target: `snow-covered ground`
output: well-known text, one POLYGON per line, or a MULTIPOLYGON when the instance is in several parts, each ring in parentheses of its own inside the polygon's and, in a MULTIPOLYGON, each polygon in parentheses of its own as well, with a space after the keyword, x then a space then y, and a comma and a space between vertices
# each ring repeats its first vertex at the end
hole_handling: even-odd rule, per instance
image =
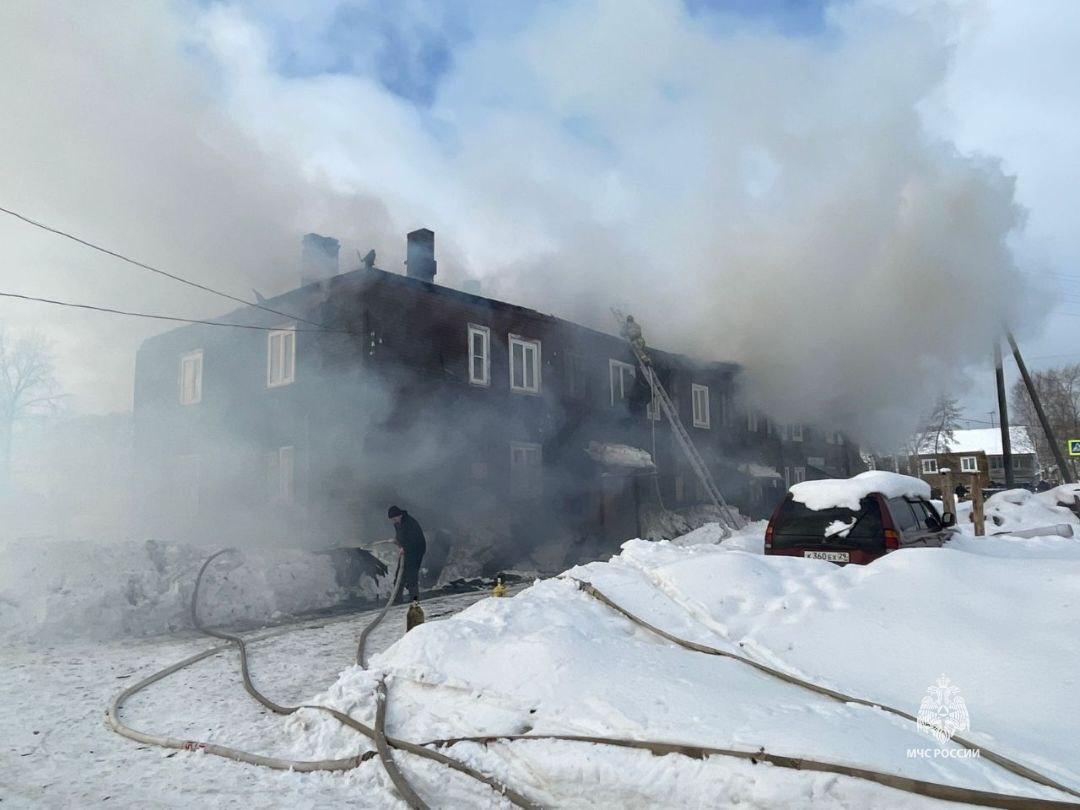
MULTIPOLYGON (((1065 485, 1040 493, 1033 493, 1024 489, 1005 490, 994 495, 985 502, 984 509, 987 534, 1009 533, 1013 531, 1030 532, 1035 529, 1067 525, 1077 525, 1076 534, 1080 535, 1080 525, 1074 513, 1062 504, 1071 503, 1080 490, 1080 485, 1065 485)), ((967 534, 973 534, 971 523, 971 500, 957 504, 957 521, 967 534)))
MULTIPOLYGON (((630 540, 615 559, 570 570, 642 618, 678 636, 743 654, 811 681, 915 713, 928 689, 943 675, 959 690, 971 719, 967 738, 1080 788, 1080 712, 1074 699, 1080 662, 1073 615, 1080 604, 1080 540, 1058 536, 974 538, 968 528, 945 548, 903 550, 865 567, 761 555, 763 522, 719 544, 719 528, 709 525, 673 543, 630 540)), ((388 647, 401 630, 401 612, 390 615, 367 672, 349 665, 362 618, 303 627, 253 646, 255 680, 275 701, 324 703, 372 723, 376 677, 388 676, 390 734, 417 741, 476 734, 567 733, 659 740, 805 756, 979 789, 1060 798, 982 759, 908 757, 908 750, 940 747, 905 720, 863 706, 837 703, 733 661, 686 650, 643 630, 565 580, 551 578, 506 599, 485 599, 442 621, 430 621, 388 647)), ((137 678, 209 644, 188 636, 95 646, 72 642, 7 649, 0 704, 6 740, 0 748, 0 791, 4 806, 72 806, 105 799, 122 806, 309 807, 348 803, 371 807, 402 807, 377 760, 340 775, 277 773, 200 754, 144 747, 105 731, 100 718, 110 695, 137 678)), ((703 760, 571 742, 522 741, 454 746, 447 751, 549 807, 953 807, 848 777, 795 771, 716 756, 703 760)), ((298 759, 351 756, 370 747, 367 741, 322 713, 304 711, 285 719, 267 714, 242 692, 229 652, 183 671, 134 699, 123 716, 133 727, 298 759)), ((396 757, 422 796, 437 807, 505 807, 507 803, 482 785, 406 754, 396 757)), ((1037 509, 997 496, 986 503, 1023 529, 1046 517, 1080 527, 1076 517, 1042 498, 1037 509)), ((428 603, 430 613, 450 612, 478 598, 472 595, 428 603)))
MULTIPOLYGON (((114 695, 133 682, 215 643, 187 630, 164 638, 98 642, 68 641, 3 647, 0 687, 0 807, 71 808, 98 805, 139 808, 207 807, 218 808, 334 807, 363 804, 363 791, 376 789, 334 775, 285 773, 244 766, 212 756, 171 751, 142 745, 114 734, 104 725, 104 710, 114 695)), ((290 744, 283 721, 252 701, 240 687, 237 656, 231 651, 206 660, 135 697, 124 707, 123 721, 140 730, 232 745, 256 752, 280 755, 290 744)), ((358 636, 373 614, 298 622, 294 631, 249 645, 255 681, 279 702, 294 703, 331 684, 354 660, 358 636)), ((404 634, 404 608, 394 608, 368 641, 370 650, 384 649, 404 634)), ((436 621, 486 596, 483 592, 437 598, 426 604, 429 621, 436 621)))
MULTIPOLYGON (((126 542, 82 541, 12 541, 0 543, 0 640, 13 641, 79 639, 109 639, 151 636, 191 628, 190 599, 199 567, 216 549, 174 542, 149 540, 126 542)), ((356 589, 340 585, 330 555, 293 549, 247 548, 216 562, 204 585, 203 616, 209 623, 228 624, 275 621, 283 617, 335 605, 352 595, 372 597, 376 593, 373 581, 365 576, 356 589)))

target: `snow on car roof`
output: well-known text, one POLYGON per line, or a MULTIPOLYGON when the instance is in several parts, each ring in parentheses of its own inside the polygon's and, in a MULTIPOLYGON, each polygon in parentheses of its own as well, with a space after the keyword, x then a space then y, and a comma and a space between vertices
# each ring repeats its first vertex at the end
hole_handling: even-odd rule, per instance
POLYGON ((885 471, 868 471, 847 479, 831 479, 807 481, 793 485, 790 489, 792 499, 815 511, 839 507, 858 511, 861 499, 872 493, 879 493, 888 498, 901 497, 913 497, 930 498, 930 485, 920 479, 885 471))

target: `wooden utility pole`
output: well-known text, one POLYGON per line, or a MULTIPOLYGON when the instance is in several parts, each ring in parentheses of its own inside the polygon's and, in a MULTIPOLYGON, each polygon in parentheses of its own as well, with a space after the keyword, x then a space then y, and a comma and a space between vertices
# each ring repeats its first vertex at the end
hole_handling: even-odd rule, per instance
POLYGON ((982 481, 982 477, 981 473, 975 473, 972 477, 972 488, 971 492, 972 506, 971 514, 974 527, 974 532, 976 536, 985 536, 985 518, 982 481))
POLYGON ((1011 454, 1011 439, 1003 367, 1003 362, 999 340, 994 339, 994 354, 996 381, 1002 447, 1002 451, 1006 488, 1012 489, 1015 485, 1011 454))
POLYGON ((955 490, 952 476, 950 468, 940 468, 940 473, 942 484, 942 499, 944 511, 952 513, 955 518, 956 512, 955 490))
POLYGON ((1057 440, 1043 409, 1040 398, 1026 367, 1012 332, 1006 329, 1006 336, 1045 435, 1061 474, 1063 483, 1076 483, 1071 469, 1067 464, 1060 445, 1057 440))

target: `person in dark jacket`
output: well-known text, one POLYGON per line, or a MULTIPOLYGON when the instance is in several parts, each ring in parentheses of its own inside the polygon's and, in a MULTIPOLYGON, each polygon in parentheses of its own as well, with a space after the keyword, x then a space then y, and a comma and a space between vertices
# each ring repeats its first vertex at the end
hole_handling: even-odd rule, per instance
POLYGON ((420 592, 418 580, 419 572, 426 549, 426 540, 422 528, 416 519, 395 505, 389 508, 388 516, 395 526, 395 539, 403 555, 402 565, 403 569, 401 584, 395 597, 399 597, 406 588, 413 600, 419 600, 420 592))

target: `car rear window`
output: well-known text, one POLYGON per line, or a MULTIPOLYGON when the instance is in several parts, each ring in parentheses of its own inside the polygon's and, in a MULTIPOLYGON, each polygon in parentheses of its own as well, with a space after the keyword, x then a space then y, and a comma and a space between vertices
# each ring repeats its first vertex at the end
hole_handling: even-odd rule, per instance
POLYGON ((811 510, 806 506, 789 498, 783 503, 773 523, 772 548, 794 548, 810 545, 822 545, 857 548, 872 550, 883 548, 883 530, 879 506, 876 499, 869 497, 860 500, 860 508, 857 512, 841 507, 819 510, 811 510))

